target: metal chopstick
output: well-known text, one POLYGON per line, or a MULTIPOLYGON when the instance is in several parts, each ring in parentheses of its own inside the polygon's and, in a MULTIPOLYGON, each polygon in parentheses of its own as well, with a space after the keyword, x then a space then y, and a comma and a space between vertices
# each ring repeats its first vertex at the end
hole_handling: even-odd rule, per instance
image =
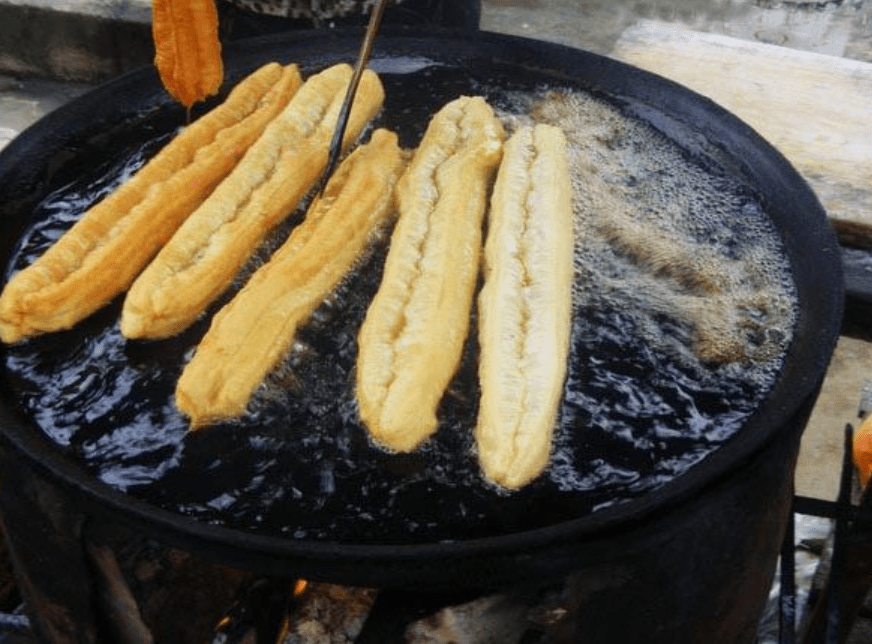
POLYGON ((322 193, 329 179, 336 167, 342 151, 342 142, 353 102, 361 76, 366 67, 373 47, 387 2, 387 0, 378 0, 372 9, 369 20, 350 83, 347 90, 339 115, 330 145, 327 164, 320 180, 318 194, 322 193))

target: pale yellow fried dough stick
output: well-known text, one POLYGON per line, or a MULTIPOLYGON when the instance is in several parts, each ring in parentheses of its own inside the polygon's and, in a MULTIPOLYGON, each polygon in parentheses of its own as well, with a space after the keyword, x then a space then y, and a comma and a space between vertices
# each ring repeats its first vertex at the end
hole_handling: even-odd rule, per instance
POLYGON ((244 413, 254 391, 268 373, 289 350, 298 327, 306 322, 311 313, 339 283, 362 253, 371 235, 394 211, 394 186, 403 168, 404 159, 395 134, 381 129, 375 131, 369 143, 358 148, 341 164, 327 185, 323 194, 310 206, 305 219, 266 264, 257 271, 238 294, 217 313, 191 361, 186 366, 176 387, 176 406, 190 419, 192 428, 240 416, 244 413))
POLYGON ((457 368, 468 329, 472 299, 478 273, 481 248, 482 222, 491 181, 501 158, 504 130, 486 102, 481 97, 461 97, 443 107, 432 119, 409 167, 398 184, 399 221, 392 235, 382 281, 359 333, 356 390, 360 416, 374 441, 393 451, 412 451, 437 429, 436 409, 457 368))
POLYGON ((83 214, 82 218, 33 264, 13 276, 0 297, 0 340, 12 343, 37 334, 70 328, 123 292, 185 219, 229 172, 267 125, 285 106, 302 81, 297 67, 271 63, 257 70, 241 81, 223 102, 184 129, 131 178, 83 214))
MULTIPOLYGON (((157 339, 172 336, 187 328, 230 285, 240 269, 269 231, 291 213, 316 182, 326 164, 329 143, 352 71, 350 66, 342 64, 327 69, 307 79, 280 115, 274 119, 233 171, 186 221, 134 283, 125 299, 121 321, 121 332, 130 339, 157 339)), ((376 74, 368 69, 362 76, 344 138, 345 146, 355 141, 381 107, 384 96, 382 85, 376 74)))
POLYGON ((479 372, 481 395, 476 437, 480 465, 486 477, 505 488, 520 488, 541 473, 549 462, 553 430, 562 396, 567 366, 571 320, 571 293, 573 277, 573 219, 571 189, 564 134, 557 126, 541 125, 519 129, 507 142, 492 196, 484 255, 484 284, 478 300, 480 359, 479 372))

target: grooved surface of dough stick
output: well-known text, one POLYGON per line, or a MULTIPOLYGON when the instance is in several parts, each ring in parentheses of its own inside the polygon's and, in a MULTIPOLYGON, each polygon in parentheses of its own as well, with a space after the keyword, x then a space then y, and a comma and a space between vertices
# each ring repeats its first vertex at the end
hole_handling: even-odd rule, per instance
POLYGON ((0 339, 12 343, 33 335, 70 328, 124 291, 190 213, 194 211, 230 171, 271 120, 282 110, 302 83, 297 67, 270 63, 253 72, 236 86, 225 101, 184 129, 130 179, 84 213, 80 220, 33 264, 13 276, 0 297, 0 339))
POLYGON ((218 15, 215 0, 153 0, 152 32, 155 49, 155 63, 164 86, 171 95, 187 107, 217 92, 223 79, 223 68, 218 28, 218 15))
POLYGON ((522 128, 508 140, 492 196, 484 263, 485 282, 479 297, 480 382, 481 396, 476 435, 479 458, 484 474, 493 481, 508 488, 521 487, 543 471, 549 460, 551 441, 566 374, 571 323, 571 294, 573 275, 573 221, 570 180, 563 132, 549 125, 522 128))
POLYGON ((387 448, 400 451, 413 450, 437 429, 436 408, 457 368, 468 329, 472 298, 477 278, 481 248, 481 228, 490 184, 500 160, 504 131, 487 103, 480 97, 461 97, 442 108, 433 118, 410 165, 398 184, 399 221, 393 234, 381 284, 360 331, 356 391, 361 417, 374 440, 387 448))
POLYGON ((403 159, 396 135, 386 130, 375 130, 370 142, 354 151, 340 166, 326 187, 324 194, 313 202, 304 221, 267 263, 255 273, 243 289, 217 314, 189 364, 185 368, 176 388, 176 404, 195 427, 242 415, 254 391, 268 373, 289 350, 297 329, 342 279, 363 251, 371 234, 394 210, 394 186, 403 166, 403 159))
MULTIPOLYGON (((268 127, 227 178, 185 222, 133 285, 124 302, 121 324, 122 333, 129 338, 157 339, 176 335, 194 322, 210 303, 229 287, 240 269, 267 233, 292 212, 318 179, 326 164, 329 143, 351 73, 351 67, 343 64, 332 67, 307 79, 285 109, 268 127)), ((385 94, 376 73, 368 70, 362 76, 350 116, 344 141, 346 145, 354 141, 381 107, 385 94)))

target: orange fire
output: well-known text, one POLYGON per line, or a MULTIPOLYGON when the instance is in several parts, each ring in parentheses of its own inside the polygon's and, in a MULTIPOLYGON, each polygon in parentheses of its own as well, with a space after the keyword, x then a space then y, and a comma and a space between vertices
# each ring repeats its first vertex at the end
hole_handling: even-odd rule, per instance
POLYGON ((300 579, 296 581, 293 592, 293 597, 296 598, 302 595, 305 591, 308 585, 307 581, 303 579, 300 579))
POLYGON ((853 461, 856 468, 861 485, 865 487, 872 475, 872 415, 870 415, 864 421, 857 430, 854 435, 853 446, 853 461))

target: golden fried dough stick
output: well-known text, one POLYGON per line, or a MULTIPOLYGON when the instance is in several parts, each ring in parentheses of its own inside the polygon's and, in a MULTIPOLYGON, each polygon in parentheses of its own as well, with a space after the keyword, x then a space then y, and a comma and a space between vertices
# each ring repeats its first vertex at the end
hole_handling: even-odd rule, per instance
POLYGON ((390 450, 405 451, 413 450, 437 429, 436 408, 457 368, 468 329, 472 297, 478 273, 483 218, 490 184, 501 157, 504 130, 482 97, 461 97, 442 108, 432 119, 411 163, 398 184, 399 220, 393 234, 381 284, 359 333, 356 392, 361 418, 375 441, 390 450))
POLYGON ((403 167, 403 158, 396 135, 386 130, 376 130, 369 143, 358 148, 339 167, 327 185, 323 194, 313 202, 304 221, 267 263, 256 272, 241 291, 213 319, 211 326, 177 382, 176 403, 179 410, 190 418, 192 428, 242 415, 254 391, 268 373, 289 350, 298 327, 306 322, 311 313, 340 282, 363 251, 370 236, 394 212, 394 187, 403 167))
POLYGON ((573 275, 573 221, 571 189, 564 134, 557 126, 541 125, 519 129, 507 142, 492 196, 484 255, 485 281, 478 300, 480 357, 479 370, 481 397, 476 433, 479 461, 486 477, 507 488, 520 488, 540 473, 548 463, 553 429, 562 395, 568 357, 571 320, 571 294, 573 275))
MULTIPOLYGON (((134 283, 125 299, 120 327, 125 336, 132 339, 157 339, 175 335, 193 323, 212 301, 228 288, 240 269, 269 231, 291 213, 316 182, 326 164, 329 143, 352 71, 350 66, 341 64, 308 78, 285 109, 268 127, 262 136, 248 151, 234 170, 187 220, 134 283)), ((346 146, 355 140, 381 107, 384 95, 380 81, 374 72, 367 70, 362 77, 349 119, 344 141, 346 146)))
POLYGON ((223 79, 223 69, 218 31, 218 17, 215 0, 153 0, 152 34, 156 52, 154 61, 164 86, 170 94, 187 108, 217 92, 223 79))
POLYGON ((131 178, 83 214, 82 218, 33 264, 12 276, 0 297, 0 340, 12 343, 37 334, 69 328, 106 304, 127 288, 188 215, 195 210, 238 161, 248 147, 287 103, 302 81, 297 67, 271 63, 250 74, 235 87, 224 102, 184 129, 131 178))

